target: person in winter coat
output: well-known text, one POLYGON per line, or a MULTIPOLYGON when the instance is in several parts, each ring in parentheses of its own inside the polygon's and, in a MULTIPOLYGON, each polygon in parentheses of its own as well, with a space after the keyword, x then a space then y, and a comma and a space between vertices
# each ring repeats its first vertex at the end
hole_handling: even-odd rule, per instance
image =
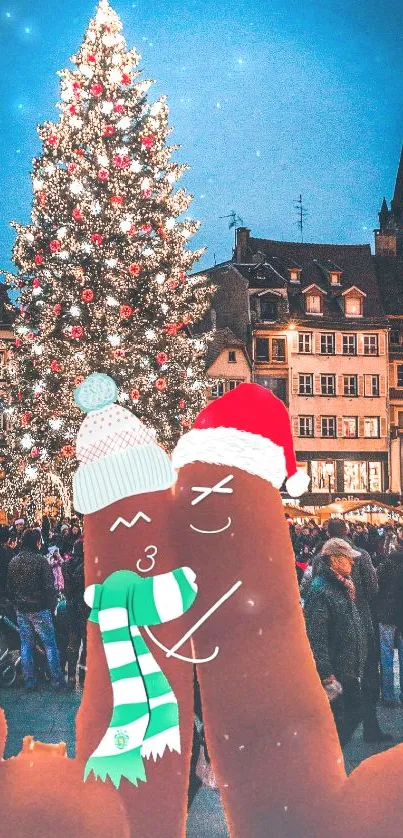
POLYGON ((64 593, 66 600, 66 611, 69 636, 67 653, 68 683, 71 689, 75 689, 77 666, 81 649, 81 653, 79 665, 79 682, 83 684, 85 676, 86 652, 86 627, 89 610, 84 601, 85 582, 84 577, 84 561, 83 542, 79 539, 74 545, 72 557, 63 564, 62 570, 64 578, 64 593))
POLYGON ((388 706, 396 706, 395 695, 393 665, 395 641, 396 637, 399 658, 400 676, 400 700, 403 701, 403 594, 403 550, 391 553, 385 561, 379 565, 377 571, 378 575, 379 591, 377 603, 377 609, 379 624, 381 663, 381 690, 383 703, 388 706))
POLYGON ((35 635, 38 635, 43 645, 47 658, 51 684, 56 690, 62 686, 62 676, 52 617, 57 601, 57 596, 52 571, 47 560, 40 553, 41 540, 37 530, 28 529, 22 534, 22 550, 12 559, 8 567, 7 586, 10 598, 16 609, 21 642, 21 661, 25 686, 30 690, 35 689, 37 684, 34 668, 35 635))
POLYGON ((64 579, 62 571, 64 560, 60 553, 58 546, 53 546, 49 548, 49 549, 47 558, 53 573, 55 587, 58 593, 61 594, 64 588, 64 579))
POLYGON ((8 568, 11 561, 15 554, 14 550, 8 544, 10 536, 10 533, 7 527, 1 527, 0 530, 0 601, 7 600, 8 595, 7 592, 7 580, 8 568))
POLYGON ((337 538, 328 540, 322 548, 320 568, 312 583, 306 598, 304 610, 307 632, 318 673, 324 687, 329 694, 333 686, 331 706, 340 740, 342 746, 348 742, 362 719, 362 703, 360 683, 363 674, 366 655, 365 633, 355 599, 356 595, 351 573, 354 561, 360 554, 345 541, 337 538), (342 693, 337 695, 341 687, 342 693))

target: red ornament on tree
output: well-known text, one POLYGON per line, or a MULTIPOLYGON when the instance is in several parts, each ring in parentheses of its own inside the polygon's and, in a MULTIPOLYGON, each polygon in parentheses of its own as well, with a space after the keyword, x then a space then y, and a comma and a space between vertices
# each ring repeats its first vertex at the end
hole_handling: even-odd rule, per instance
POLYGON ((39 448, 36 446, 34 446, 31 450, 30 454, 32 458, 37 458, 39 455, 39 448))
POLYGON ((81 82, 79 81, 75 81, 72 86, 74 91, 79 91, 81 88, 81 82))
POLYGON ((135 226, 133 225, 132 225, 129 230, 128 233, 130 236, 134 236, 135 235, 137 231, 135 226))
POLYGON ((170 278, 167 282, 167 286, 169 290, 174 290, 178 287, 179 283, 177 280, 170 278))
POLYGON ((142 197, 146 199, 148 199, 152 197, 152 190, 148 188, 149 189, 142 190, 142 197))
POLYGON ((22 423, 24 426, 28 426, 32 418, 32 414, 33 415, 31 411, 26 411, 22 416, 22 423))
POLYGON ((88 288, 83 290, 81 297, 82 301, 86 303, 92 302, 94 298, 94 293, 92 289, 88 288))
POLYGON ((167 238, 167 234, 165 230, 161 227, 160 226, 157 230, 157 234, 164 240, 167 238))
POLYGON ((130 165, 131 161, 131 158, 127 155, 115 155, 113 159, 114 165, 119 169, 126 168, 130 165))
POLYGON ((155 383, 155 386, 157 390, 161 391, 165 390, 167 386, 167 382, 165 378, 158 378, 155 383))
POLYGON ((51 241, 49 245, 49 248, 52 253, 58 252, 61 248, 61 244, 59 240, 57 239, 55 239, 51 241))
POLYGON ((140 390, 133 388, 130 393, 130 397, 133 402, 137 402, 138 401, 140 396, 140 390))
POLYGON ((142 233, 147 234, 147 235, 151 233, 152 229, 152 226, 149 222, 142 225, 141 228, 142 233))
POLYGON ((184 409, 186 405, 186 401, 183 399, 182 398, 179 402, 179 407, 180 409, 184 409))
POLYGON ((21 401, 23 397, 22 391, 18 391, 17 393, 17 397, 19 401, 21 401))
POLYGON ((27 339, 32 340, 33 340, 35 336, 33 332, 29 332, 27 335, 27 339))
POLYGON ((104 89, 102 84, 98 82, 91 86, 90 91, 92 95, 98 97, 102 94, 104 89))
POLYGON ((43 262, 43 255, 39 253, 35 255, 35 264, 37 265, 41 265, 43 262))
POLYGON ((117 113, 122 114, 124 111, 124 106, 120 103, 116 103, 114 106, 114 111, 117 113))
POLYGON ((83 336, 84 332, 83 327, 78 325, 76 326, 72 326, 70 330, 70 334, 73 339, 79 339, 83 336))
POLYGON ((163 327, 165 332, 169 335, 172 336, 176 336, 180 328, 180 324, 170 323, 168 323, 163 327))
POLYGON ((161 365, 165 364, 168 360, 168 355, 164 352, 159 352, 156 357, 157 363, 161 365))
POLYGON ((132 316, 133 312, 133 310, 131 306, 127 304, 123 304, 125 305, 120 306, 119 311, 120 317, 124 319, 128 319, 132 316))
POLYGON ((57 360, 53 360, 50 365, 51 371, 54 373, 58 373, 62 371, 62 368, 57 360))
POLYGON ((117 359, 125 357, 125 350, 121 349, 116 349, 113 354, 114 354, 114 358, 117 359))
POLYGON ((52 146, 58 143, 58 139, 57 135, 51 134, 47 139, 48 144, 52 146))
POLYGON ((79 374, 80 375, 76 375, 74 381, 75 386, 79 386, 85 379, 85 378, 83 375, 79 374))
POLYGON ((141 143, 146 149, 150 149, 153 146, 155 138, 154 135, 146 135, 141 138, 141 143))
POLYGON ((141 272, 141 267, 139 264, 131 263, 129 267, 129 273, 134 276, 138 276, 141 272))
POLYGON ((76 112, 77 110, 75 105, 71 105, 69 108, 69 113, 72 115, 76 114, 76 112))
POLYGON ((127 73, 123 73, 122 75, 121 82, 122 85, 130 85, 132 80, 132 79, 131 75, 127 73))
POLYGON ((114 126, 110 125, 107 125, 105 128, 104 132, 104 136, 111 136, 115 133, 115 129, 114 126))
POLYGON ((47 193, 45 192, 41 192, 39 193, 38 194, 38 202, 41 207, 43 207, 46 205, 47 197, 47 193))
POLYGON ((74 449, 72 445, 68 444, 61 449, 60 450, 60 455, 64 458, 69 458, 73 456, 74 454, 74 449))
POLYGON ((186 280, 186 274, 183 272, 181 272, 180 275, 180 280, 183 284, 186 280))
POLYGON ((121 206, 123 203, 123 197, 119 195, 114 195, 110 197, 110 202, 112 206, 117 207, 121 206))
POLYGON ((103 236, 100 234, 96 233, 91 235, 91 241, 99 246, 103 243, 103 236))
POLYGON ((85 155, 85 150, 82 148, 80 147, 76 149, 75 148, 74 153, 75 153, 81 156, 85 155))
POLYGON ((96 63, 96 56, 93 54, 89 54, 87 57, 87 62, 90 63, 96 63))
POLYGON ((78 222, 83 220, 83 216, 81 210, 77 207, 73 209, 72 214, 73 219, 78 222))
POLYGON ((109 178, 109 174, 108 170, 104 169, 100 169, 98 172, 98 179, 100 179, 102 181, 107 181, 109 178))
POLYGON ((70 163, 67 168, 67 170, 69 174, 73 174, 77 167, 77 164, 73 163, 70 163))
POLYGON ((40 285, 40 280, 38 278, 34 278, 32 282, 33 289, 34 288, 38 288, 40 285))
POLYGON ((60 316, 62 309, 62 308, 61 304, 56 304, 53 308, 54 313, 56 316, 60 316))
POLYGON ((22 343, 22 341, 21 339, 17 337, 15 340, 15 345, 17 348, 21 347, 22 343))

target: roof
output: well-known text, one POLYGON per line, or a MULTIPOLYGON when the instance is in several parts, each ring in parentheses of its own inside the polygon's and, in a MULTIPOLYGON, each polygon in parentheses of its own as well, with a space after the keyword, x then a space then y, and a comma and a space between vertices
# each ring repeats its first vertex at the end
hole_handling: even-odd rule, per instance
POLYGON ((373 261, 377 275, 379 290, 382 297, 384 308, 387 315, 403 315, 403 256, 392 256, 380 255, 373 257, 373 261))
MULTIPOLYGON (((325 294, 322 320, 345 320, 342 307, 342 293, 354 286, 366 295, 364 305, 364 318, 382 319, 384 313, 378 288, 376 271, 369 245, 343 245, 284 242, 253 238, 249 238, 246 257, 251 260, 247 263, 236 264, 236 269, 248 280, 250 288, 288 287, 290 315, 306 319, 306 316, 302 292, 313 284, 322 289, 325 294), (297 264, 301 266, 300 283, 290 283, 289 270, 297 264), (330 286, 329 275, 332 271, 341 272, 340 283, 336 286, 330 286)), ((347 318, 350 323, 354 318, 347 318)))
POLYGON ((209 368, 219 356, 221 352, 225 349, 237 348, 242 349, 250 365, 250 359, 245 345, 242 340, 236 337, 229 327, 215 331, 213 340, 209 344, 206 359, 206 367, 209 368))
POLYGON ((402 149, 398 169, 393 199, 392 202, 392 209, 395 213, 397 212, 400 218, 402 214, 403 198, 403 147, 402 149))
POLYGON ((329 504, 325 507, 321 507, 321 514, 328 512, 332 514, 336 514, 342 516, 353 513, 360 510, 378 512, 383 512, 397 518, 403 519, 403 512, 401 508, 392 506, 379 501, 369 500, 343 501, 345 500, 329 504), (365 510, 366 506, 370 509, 365 510))

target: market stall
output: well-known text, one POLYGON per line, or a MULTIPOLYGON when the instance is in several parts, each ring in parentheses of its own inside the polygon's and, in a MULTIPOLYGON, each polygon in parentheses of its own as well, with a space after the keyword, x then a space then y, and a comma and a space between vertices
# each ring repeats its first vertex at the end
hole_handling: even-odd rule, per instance
POLYGON ((373 502, 365 500, 358 501, 341 501, 335 502, 323 507, 318 508, 317 512, 322 523, 333 517, 341 517, 353 521, 377 525, 381 525, 390 522, 403 522, 403 508, 390 506, 381 502, 373 502))

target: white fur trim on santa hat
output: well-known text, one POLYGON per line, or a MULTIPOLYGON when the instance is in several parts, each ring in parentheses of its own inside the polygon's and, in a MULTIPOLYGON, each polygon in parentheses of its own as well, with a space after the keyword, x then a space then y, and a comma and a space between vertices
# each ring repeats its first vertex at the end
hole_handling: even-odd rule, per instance
POLYGON ((307 491, 310 482, 310 478, 306 472, 302 470, 298 470, 295 474, 288 478, 286 482, 286 489, 288 493, 291 497, 299 497, 307 491))
POLYGON ((238 468, 268 481, 276 488, 280 489, 287 475, 283 448, 277 445, 267 438, 257 434, 226 427, 217 428, 193 429, 181 437, 172 455, 172 465, 177 469, 183 466, 197 461, 214 464, 225 465, 238 468))

